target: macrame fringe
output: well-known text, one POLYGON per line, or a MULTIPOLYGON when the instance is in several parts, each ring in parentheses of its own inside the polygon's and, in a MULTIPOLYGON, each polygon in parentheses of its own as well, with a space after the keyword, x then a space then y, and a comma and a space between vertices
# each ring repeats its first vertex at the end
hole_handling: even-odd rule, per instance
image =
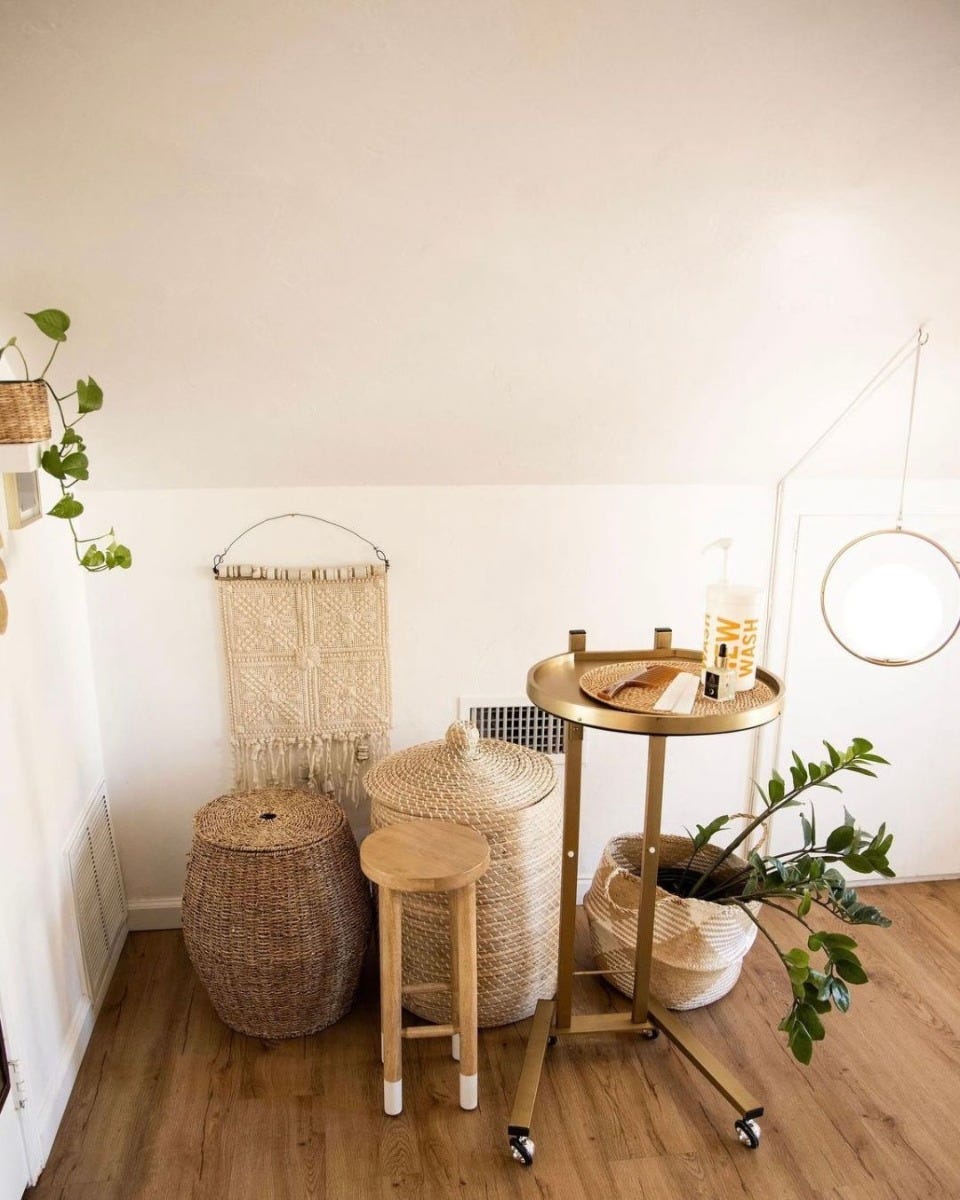
POLYGON ((256 739, 232 738, 236 766, 235 789, 245 791, 271 786, 301 787, 312 788, 325 794, 333 794, 341 804, 357 806, 363 797, 362 779, 368 767, 389 753, 389 735, 383 732, 366 733, 319 734, 306 737, 256 739))

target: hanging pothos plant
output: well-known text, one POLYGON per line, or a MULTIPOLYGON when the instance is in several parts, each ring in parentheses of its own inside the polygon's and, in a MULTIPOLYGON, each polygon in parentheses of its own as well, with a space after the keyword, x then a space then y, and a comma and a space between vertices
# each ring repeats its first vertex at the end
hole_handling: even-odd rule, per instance
MULTIPOLYGON (((87 415, 100 410, 104 401, 102 389, 92 376, 77 380, 74 390, 62 395, 58 394, 46 377, 71 324, 69 316, 59 309, 47 309, 27 314, 39 331, 55 343, 42 371, 33 380, 44 384, 55 402, 63 433, 41 456, 41 469, 58 481, 62 494, 47 514, 66 521, 73 538, 77 561, 85 569, 93 573, 116 568, 128 569, 132 563, 131 551, 117 540, 113 529, 93 537, 80 537, 74 522, 84 512, 84 506, 74 495, 75 485, 89 478, 89 463, 86 444, 77 427, 87 415), (64 405, 75 399, 76 415, 70 421, 64 405)), ((27 382, 31 380, 30 369, 16 338, 11 336, 0 351, 13 351, 20 357, 27 382)))

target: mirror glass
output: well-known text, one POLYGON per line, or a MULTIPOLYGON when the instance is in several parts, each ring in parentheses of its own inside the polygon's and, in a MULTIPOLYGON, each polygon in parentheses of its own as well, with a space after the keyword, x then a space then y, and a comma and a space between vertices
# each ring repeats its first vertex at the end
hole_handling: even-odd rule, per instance
POLYGON ((857 657, 880 665, 906 665, 930 657, 947 644, 960 624, 960 570, 948 552, 936 542, 912 531, 885 530, 869 533, 847 544, 834 558, 826 572, 821 593, 821 605, 828 628, 842 646, 857 657))

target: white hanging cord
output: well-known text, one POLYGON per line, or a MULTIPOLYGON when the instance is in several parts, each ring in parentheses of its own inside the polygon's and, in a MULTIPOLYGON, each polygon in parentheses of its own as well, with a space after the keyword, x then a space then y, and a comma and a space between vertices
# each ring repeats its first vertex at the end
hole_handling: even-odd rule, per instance
MULTIPOLYGON (((926 344, 929 335, 925 330, 925 322, 921 322, 916 336, 912 337, 895 351, 823 432, 777 481, 770 563, 768 575, 761 661, 768 665, 772 641, 772 601, 779 578, 779 563, 785 489, 787 482, 800 468, 831 436, 847 418, 904 366, 911 352, 915 354, 911 423, 917 380, 920 347, 926 344)), ((758 729, 754 734, 750 773, 750 781, 758 777, 761 757, 761 741, 763 730, 758 729)), ((773 764, 778 762, 781 742, 781 724, 777 721, 774 733, 773 764)), ((751 782, 749 789, 747 808, 751 813, 755 812, 755 792, 751 782)), ((788 630, 792 622, 792 599, 787 624, 788 630)), ((769 833, 769 829, 758 844, 762 845, 769 833)), ((786 673, 786 657, 782 669, 786 673)))
POLYGON ((902 530, 903 521, 904 499, 914 419, 921 351, 929 337, 922 325, 918 331, 915 352, 907 432, 904 453, 903 467, 900 488, 898 511, 896 521, 896 527, 898 531, 902 530))
POLYGON ((918 339, 912 338, 901 346, 883 365, 836 418, 780 478, 778 487, 787 481, 830 437, 833 433, 863 402, 883 385, 901 368, 908 359, 911 352, 917 352, 918 344, 925 345, 929 336, 920 325, 918 339))

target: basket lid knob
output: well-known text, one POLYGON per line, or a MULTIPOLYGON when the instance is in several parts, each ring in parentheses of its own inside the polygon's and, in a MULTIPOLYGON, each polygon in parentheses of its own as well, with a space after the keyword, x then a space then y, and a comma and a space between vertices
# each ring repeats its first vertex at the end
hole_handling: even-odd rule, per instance
POLYGON ((450 725, 446 733, 445 740, 447 748, 464 761, 474 760, 480 757, 480 735, 476 726, 471 721, 459 721, 450 725))

